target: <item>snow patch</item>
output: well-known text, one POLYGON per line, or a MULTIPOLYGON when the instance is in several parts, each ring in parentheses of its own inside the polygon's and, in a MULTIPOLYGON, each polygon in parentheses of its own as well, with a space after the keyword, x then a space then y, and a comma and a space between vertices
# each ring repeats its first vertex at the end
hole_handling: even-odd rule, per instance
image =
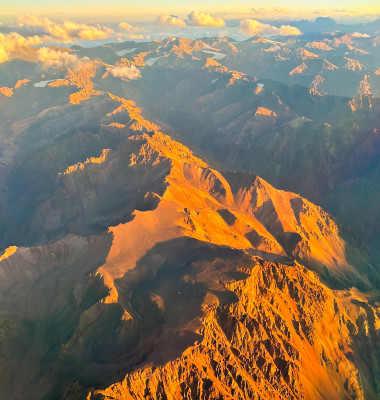
POLYGON ((213 83, 215 83, 220 79, 218 78, 214 79, 210 82, 213 83))
POLYGON ((43 80, 45 81, 41 81, 33 84, 34 87, 43 88, 41 87, 46 87, 48 83, 55 81, 53 80, 43 80))
POLYGON ((204 53, 213 54, 213 57, 212 58, 216 60, 220 60, 226 57, 226 54, 212 51, 204 50, 202 50, 204 53))
POLYGON ((156 57, 150 58, 146 60, 145 59, 145 64, 148 66, 152 66, 160 59, 164 57, 162 56, 158 56, 160 57, 156 57))
POLYGON ((136 48, 131 48, 133 49, 128 49, 117 51, 114 53, 119 56, 123 56, 128 53, 130 53, 138 49, 136 48))

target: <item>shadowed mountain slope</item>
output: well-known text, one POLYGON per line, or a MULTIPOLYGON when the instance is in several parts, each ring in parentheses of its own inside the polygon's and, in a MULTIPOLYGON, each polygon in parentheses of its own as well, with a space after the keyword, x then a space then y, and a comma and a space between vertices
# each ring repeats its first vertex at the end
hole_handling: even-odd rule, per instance
MULTIPOLYGON (((147 120, 133 101, 91 85, 102 66, 96 66, 91 81, 77 78, 68 85, 46 87, 55 95, 55 105, 36 104, 19 123, 2 122, 9 132, 2 182, 2 243, 6 249, 0 259, 0 355, 0 395, 12 399, 45 399, 202 398, 313 399, 376 398, 379 394, 378 369, 379 349, 379 284, 378 271, 370 256, 341 235, 337 222, 319 207, 298 195, 280 190, 253 174, 222 172, 161 131, 157 125, 147 120), (71 95, 87 88, 86 96, 73 103, 71 95)), ((26 86, 9 99, 21 107, 36 88, 26 86)))

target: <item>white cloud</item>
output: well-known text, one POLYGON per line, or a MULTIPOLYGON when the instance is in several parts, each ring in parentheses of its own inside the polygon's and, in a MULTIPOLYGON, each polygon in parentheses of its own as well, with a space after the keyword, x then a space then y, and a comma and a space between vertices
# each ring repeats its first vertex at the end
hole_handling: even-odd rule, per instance
POLYGON ((134 40, 149 40, 151 37, 148 35, 140 33, 116 33, 115 35, 117 40, 119 41, 123 41, 127 39, 134 40))
POLYGON ((352 37, 357 38, 368 38, 371 36, 365 33, 362 33, 356 32, 352 34, 352 37))
POLYGON ((224 20, 220 18, 214 17, 209 14, 196 11, 193 11, 192 13, 188 15, 188 25, 197 26, 206 26, 223 27, 225 26, 225 22, 224 20))
POLYGON ((277 6, 273 6, 272 10, 276 13, 285 13, 289 12, 289 10, 283 7, 277 6))
POLYGON ((0 45, 0 63, 2 63, 9 60, 10 57, 7 51, 0 45))
POLYGON ((318 9, 313 12, 313 14, 318 15, 329 16, 335 14, 339 14, 348 15, 355 14, 355 12, 354 10, 338 8, 334 8, 332 9, 318 9))
POLYGON ((279 28, 278 34, 284 36, 295 36, 302 35, 302 32, 296 27, 289 25, 283 25, 279 28))
POLYGON ((178 27, 185 27, 186 25, 185 21, 181 18, 180 17, 168 14, 161 14, 157 19, 157 21, 160 25, 178 27))
POLYGON ((128 32, 134 31, 138 29, 137 28, 126 22, 121 22, 119 25, 119 27, 128 32))
POLYGON ((26 26, 43 28, 47 36, 66 43, 71 42, 75 39, 91 40, 104 39, 108 38, 113 34, 113 30, 106 26, 82 24, 67 20, 61 23, 56 23, 45 17, 39 17, 31 15, 19 17, 20 27, 26 26))
POLYGON ((139 69, 134 65, 130 65, 132 66, 128 66, 108 67, 107 70, 108 72, 115 77, 124 78, 126 78, 132 80, 136 80, 142 77, 139 69))
POLYGON ((4 34, 0 33, 0 63, 10 60, 14 54, 27 50, 30 46, 40 44, 43 42, 38 36, 26 37, 14 32, 9 34, 4 34))
POLYGON ((88 57, 80 58, 76 55, 69 52, 63 52, 59 51, 46 47, 41 47, 38 52, 38 57, 39 61, 43 66, 44 69, 54 68, 59 69, 66 67, 72 68, 77 66, 84 62, 89 61, 88 57))
POLYGON ((250 10, 256 14, 266 14, 268 13, 268 9, 264 8, 253 8, 250 10))
POLYGON ((259 16, 269 16, 275 14, 280 14, 284 15, 290 12, 289 11, 289 10, 283 7, 278 6, 274 6, 270 8, 251 8, 251 11, 259 16))
POLYGON ((257 20, 251 19, 245 19, 240 22, 241 31, 245 34, 250 35, 260 35, 264 34, 271 35, 278 35, 285 36, 296 35, 300 35, 303 33, 299 29, 293 26, 287 25, 283 25, 279 28, 268 24, 263 23, 257 20))
POLYGON ((318 9, 314 11, 313 14, 318 15, 327 15, 331 12, 330 11, 329 9, 318 9))

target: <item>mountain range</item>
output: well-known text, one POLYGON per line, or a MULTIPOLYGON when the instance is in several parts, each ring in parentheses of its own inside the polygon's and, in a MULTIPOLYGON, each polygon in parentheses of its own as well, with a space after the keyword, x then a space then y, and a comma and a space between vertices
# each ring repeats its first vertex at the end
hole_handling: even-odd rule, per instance
POLYGON ((112 43, 97 47, 50 48, 47 60, 36 49, 0 65, 0 390, 1 399, 91 399, 377 399, 380 395, 380 252, 380 162, 379 37, 370 30, 367 37, 323 30, 311 36, 270 38, 256 36, 240 42, 227 37, 191 39, 176 37, 148 42, 112 43))

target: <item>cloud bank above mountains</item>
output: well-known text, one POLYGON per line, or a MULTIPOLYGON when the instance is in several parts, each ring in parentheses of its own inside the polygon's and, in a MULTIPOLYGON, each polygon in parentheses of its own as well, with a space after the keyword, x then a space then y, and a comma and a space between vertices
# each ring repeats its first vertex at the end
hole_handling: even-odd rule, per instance
POLYGON ((25 37, 18 33, 12 32, 13 33, 6 34, 0 33, 0 63, 10 60, 13 54, 22 51, 26 51, 33 45, 39 45, 43 43, 41 38, 35 35, 33 36, 25 37))
POLYGON ((31 15, 26 16, 21 16, 19 19, 19 26, 26 26, 36 28, 42 28, 43 35, 46 39, 51 38, 65 43, 69 43, 76 39, 89 40, 105 39, 110 37, 114 32, 109 26, 91 25, 66 20, 61 23, 54 22, 46 17, 39 17, 31 15))
MULTIPOLYGON (((61 62, 65 63, 73 61, 66 55, 62 56, 60 60, 51 60, 52 53, 39 52, 39 47, 54 46, 68 47, 73 44, 78 44, 82 46, 91 46, 105 44, 109 42, 133 40, 138 41, 145 40, 160 39, 171 36, 178 36, 190 38, 206 36, 229 36, 238 40, 243 40, 250 36, 260 35, 269 36, 298 36, 304 34, 310 34, 310 26, 305 28, 305 22, 280 18, 289 11, 283 7, 251 8, 250 18, 238 18, 231 20, 227 20, 215 15, 205 12, 194 10, 186 16, 181 16, 167 13, 159 15, 156 19, 150 22, 132 23, 124 20, 112 23, 96 23, 74 21, 67 19, 57 19, 32 15, 23 15, 19 17, 12 23, 0 23, 0 63, 8 61, 22 54, 24 59, 37 59, 41 62, 41 58, 47 57, 43 62, 57 67, 61 62), (272 16, 272 20, 259 18, 259 15, 272 16)), ((356 32, 359 37, 368 37, 367 32, 356 32)), ((338 25, 335 25, 330 31, 336 30, 338 25)), ((335 10, 343 13, 344 10, 335 10)), ((323 12, 319 9, 318 14, 323 12)))
POLYGON ((123 66, 111 67, 107 68, 107 72, 109 72, 112 76, 131 80, 136 80, 142 77, 139 69, 136 66, 132 65, 130 66, 123 66))
POLYGON ((161 25, 166 26, 176 27, 197 26, 222 27, 224 27, 226 24, 225 20, 211 15, 207 13, 201 12, 195 10, 191 12, 188 16, 186 20, 178 16, 173 15, 169 14, 162 14, 157 18, 157 22, 161 25))
POLYGON ((264 35, 262 34, 273 35, 286 36, 301 35, 302 33, 298 28, 290 25, 281 25, 278 29, 278 27, 267 24, 254 19, 245 19, 240 22, 242 32, 248 35, 264 35))
POLYGON ((38 50, 38 60, 42 66, 43 69, 48 69, 52 68, 55 69, 59 69, 65 67, 73 68, 79 65, 84 62, 88 61, 87 57, 80 58, 75 54, 70 53, 65 51, 55 50, 47 47, 43 47, 38 50))
POLYGON ((163 26, 178 27, 186 27, 186 22, 181 18, 177 16, 168 14, 161 14, 157 19, 158 24, 163 26))
POLYGON ((220 27, 224 27, 226 23, 223 19, 211 16, 211 15, 206 13, 195 11, 193 11, 188 17, 188 24, 191 26, 209 26, 220 27))

